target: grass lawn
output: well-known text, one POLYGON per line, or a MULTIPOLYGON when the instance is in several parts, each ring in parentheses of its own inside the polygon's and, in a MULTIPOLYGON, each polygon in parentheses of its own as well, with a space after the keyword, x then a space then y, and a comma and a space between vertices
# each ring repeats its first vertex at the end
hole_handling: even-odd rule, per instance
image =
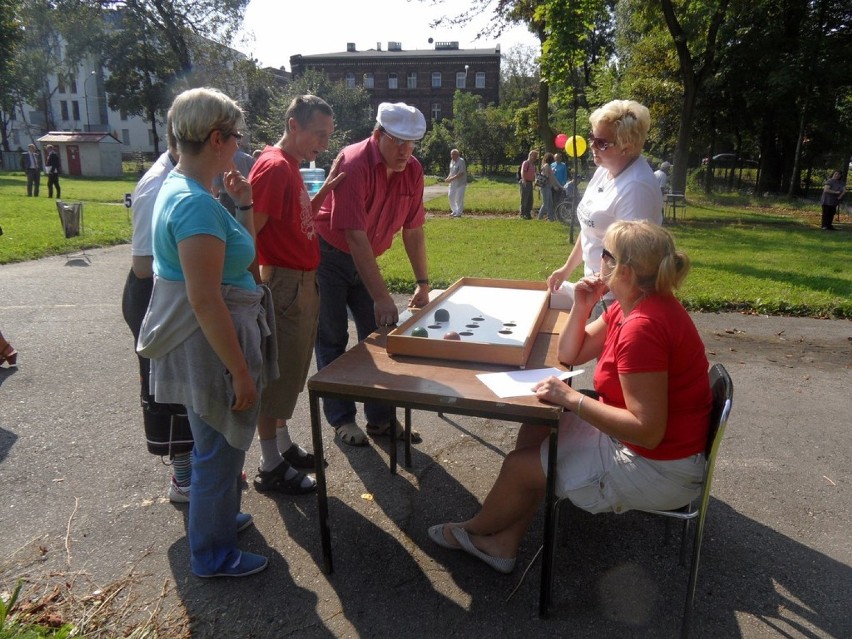
MULTIPOLYGON (((839 223, 839 233, 820 232, 818 205, 738 196, 720 196, 709 199, 690 195, 686 220, 670 227, 680 248, 688 253, 694 265, 680 296, 690 310, 739 310, 769 314, 852 318, 852 270, 848 266, 852 222, 844 217, 839 223)), ((466 217, 449 220, 446 195, 428 202, 427 241, 432 286, 444 288, 462 276, 542 280, 565 260, 569 251, 569 229, 561 224, 522 220, 517 217, 518 189, 514 181, 477 179, 466 189, 466 217)), ((53 201, 46 199, 46 179, 39 199, 26 197, 23 172, 0 173, 0 225, 5 233, 0 239, 0 264, 129 242, 131 233, 129 212, 123 205, 124 194, 132 191, 137 177, 118 179, 62 178, 63 200, 84 202, 84 230, 79 237, 66 239, 53 201)), ((400 292, 413 289, 413 278, 402 244, 399 240, 379 261, 391 289, 400 292)))

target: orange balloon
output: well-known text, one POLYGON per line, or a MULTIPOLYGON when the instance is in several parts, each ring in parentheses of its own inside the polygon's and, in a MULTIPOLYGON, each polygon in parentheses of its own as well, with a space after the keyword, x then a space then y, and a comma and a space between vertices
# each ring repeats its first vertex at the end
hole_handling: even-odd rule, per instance
POLYGON ((565 150, 566 154, 571 157, 580 157, 585 153, 587 146, 585 138, 578 136, 573 136, 566 139, 565 150))

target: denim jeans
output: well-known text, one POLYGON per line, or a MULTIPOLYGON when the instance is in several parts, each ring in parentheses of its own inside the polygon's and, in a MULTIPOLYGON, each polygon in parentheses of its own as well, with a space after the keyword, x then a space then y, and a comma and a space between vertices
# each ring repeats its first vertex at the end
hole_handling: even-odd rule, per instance
MULTIPOLYGON (((320 295, 320 308, 318 330, 315 348, 317 369, 320 370, 335 360, 346 351, 349 337, 348 322, 350 311, 355 322, 358 341, 363 340, 376 330, 373 300, 360 278, 351 255, 337 249, 320 238, 321 259, 317 273, 320 295)), ((334 427, 350 422, 354 422, 357 410, 353 401, 323 398, 323 410, 327 421, 334 427)), ((385 404, 365 403, 364 410, 369 424, 379 424, 388 422, 392 415, 391 407, 385 404)))
POLYGON ((245 458, 245 451, 230 446, 224 436, 209 426, 201 417, 188 407, 187 411, 195 442, 192 454, 193 471, 192 475, 188 530, 191 570, 198 575, 211 575, 232 564, 238 559, 240 552, 237 545, 236 517, 239 511, 241 499, 239 481, 245 458))
POLYGON ((542 200, 542 204, 539 211, 538 218, 540 221, 546 217, 549 221, 555 221, 554 192, 550 185, 548 184, 540 188, 542 200))

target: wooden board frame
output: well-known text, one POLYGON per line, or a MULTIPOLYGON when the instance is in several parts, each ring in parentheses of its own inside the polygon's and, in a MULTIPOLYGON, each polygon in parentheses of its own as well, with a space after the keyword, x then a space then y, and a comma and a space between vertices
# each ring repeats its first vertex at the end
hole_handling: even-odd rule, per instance
POLYGON ((470 361, 524 367, 531 351, 542 322, 549 309, 549 297, 546 282, 464 277, 460 279, 421 309, 414 311, 411 317, 390 332, 387 337, 386 350, 390 355, 406 355, 460 361, 470 361), (423 315, 431 313, 462 288, 471 286, 482 287, 542 291, 542 303, 537 311, 529 332, 525 337, 522 345, 508 345, 471 341, 467 338, 460 341, 412 337, 409 333, 411 328, 418 323, 423 315))

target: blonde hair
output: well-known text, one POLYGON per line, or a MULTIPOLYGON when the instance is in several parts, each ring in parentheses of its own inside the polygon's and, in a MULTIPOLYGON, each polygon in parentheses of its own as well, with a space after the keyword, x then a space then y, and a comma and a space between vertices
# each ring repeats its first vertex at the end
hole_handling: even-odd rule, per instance
POLYGON ((593 111, 589 118, 590 124, 594 127, 601 123, 608 124, 614 128, 616 133, 616 141, 619 147, 623 147, 627 145, 632 145, 635 157, 640 154, 645 143, 650 127, 650 111, 640 103, 630 100, 614 100, 593 111))
POLYGON ((219 90, 210 88, 195 88, 183 92, 176 97, 170 109, 172 131, 180 152, 195 155, 199 153, 213 131, 218 130, 227 133, 234 131, 245 121, 241 108, 230 98, 219 90))
POLYGON ((676 249, 671 233, 662 227, 644 220, 638 221, 618 221, 608 228, 604 238, 604 244, 616 259, 616 265, 611 277, 615 277, 622 265, 630 266, 634 274, 638 288, 647 294, 671 295, 682 284, 690 268, 690 261, 686 254, 676 249))

